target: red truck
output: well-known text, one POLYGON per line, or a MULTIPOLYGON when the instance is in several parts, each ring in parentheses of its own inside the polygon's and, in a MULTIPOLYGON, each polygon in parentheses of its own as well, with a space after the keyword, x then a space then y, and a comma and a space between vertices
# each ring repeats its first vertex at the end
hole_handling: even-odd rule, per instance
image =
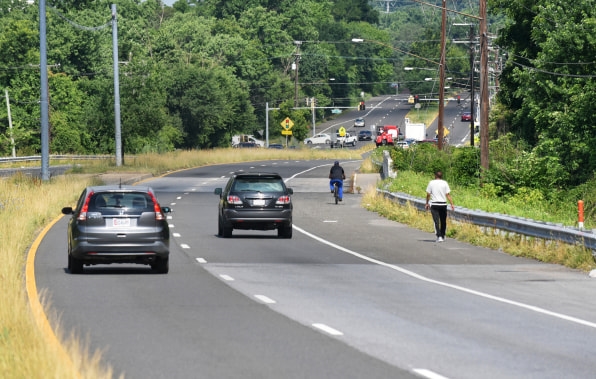
POLYGON ((394 141, 398 141, 399 132, 399 128, 395 125, 385 125, 380 127, 376 138, 376 146, 394 145, 394 141))

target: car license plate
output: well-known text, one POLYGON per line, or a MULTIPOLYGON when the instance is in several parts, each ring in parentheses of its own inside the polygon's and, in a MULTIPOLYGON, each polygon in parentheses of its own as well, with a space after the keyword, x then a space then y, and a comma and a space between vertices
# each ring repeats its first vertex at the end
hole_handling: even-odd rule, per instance
POLYGON ((265 204, 265 200, 263 199, 257 199, 253 200, 253 205, 256 206, 264 206, 265 204))
POLYGON ((130 218, 112 218, 113 222, 112 226, 114 227, 117 227, 130 226, 130 218))

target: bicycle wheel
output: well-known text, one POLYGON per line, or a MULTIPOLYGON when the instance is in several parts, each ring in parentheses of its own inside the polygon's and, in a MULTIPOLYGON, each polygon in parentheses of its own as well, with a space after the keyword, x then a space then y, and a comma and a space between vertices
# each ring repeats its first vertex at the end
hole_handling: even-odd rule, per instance
POLYGON ((334 186, 334 194, 335 204, 338 204, 339 200, 339 187, 337 183, 335 183, 334 186))

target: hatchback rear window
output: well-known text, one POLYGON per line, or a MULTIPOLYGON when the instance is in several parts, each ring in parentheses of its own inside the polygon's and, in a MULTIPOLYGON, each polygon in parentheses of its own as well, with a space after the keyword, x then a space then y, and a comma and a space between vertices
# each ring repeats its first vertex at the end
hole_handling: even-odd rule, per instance
POLYGON ((104 193, 98 193, 93 196, 89 203, 90 209, 99 211, 106 208, 118 208, 141 209, 153 209, 153 204, 151 199, 146 193, 135 193, 129 192, 125 193, 111 192, 106 192, 104 193))

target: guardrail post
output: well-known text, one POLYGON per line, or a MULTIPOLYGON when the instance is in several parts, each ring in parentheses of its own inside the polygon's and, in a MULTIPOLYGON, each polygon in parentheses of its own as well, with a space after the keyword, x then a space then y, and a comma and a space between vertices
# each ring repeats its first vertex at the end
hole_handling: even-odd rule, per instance
POLYGON ((390 155, 389 151, 385 150, 384 152, 383 150, 383 167, 382 178, 384 179, 391 178, 395 178, 397 173, 393 171, 393 161, 390 155))

